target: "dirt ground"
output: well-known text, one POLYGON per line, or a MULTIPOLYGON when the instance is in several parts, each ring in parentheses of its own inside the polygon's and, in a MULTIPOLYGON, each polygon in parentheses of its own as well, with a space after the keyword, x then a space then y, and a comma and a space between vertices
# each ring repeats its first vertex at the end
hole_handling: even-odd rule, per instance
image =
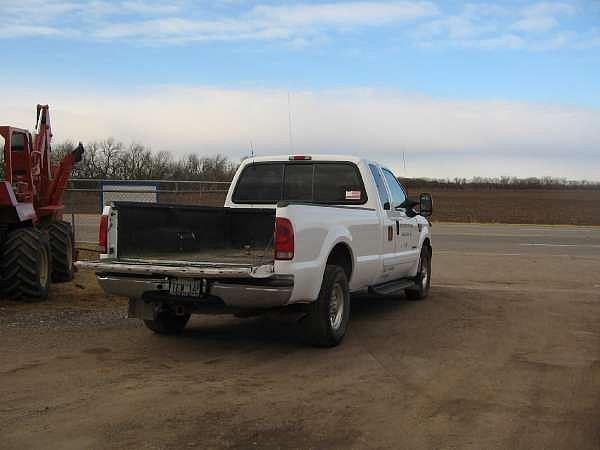
POLYGON ((79 272, 75 282, 54 287, 50 300, 39 305, 0 301, 0 448, 91 448, 209 448, 418 449, 445 448, 600 449, 600 295, 600 258, 558 258, 464 255, 449 253, 434 256, 434 285, 429 299, 421 302, 363 297, 353 298, 351 324, 345 341, 338 348, 323 350, 303 346, 297 325, 264 318, 195 317, 181 337, 163 337, 152 334, 136 321, 125 319, 125 300, 105 297, 89 272, 79 272))

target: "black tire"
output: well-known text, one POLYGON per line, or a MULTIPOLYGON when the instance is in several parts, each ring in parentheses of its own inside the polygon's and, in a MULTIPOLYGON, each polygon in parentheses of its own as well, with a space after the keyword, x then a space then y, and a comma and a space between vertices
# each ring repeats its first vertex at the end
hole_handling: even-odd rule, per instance
POLYGON ((9 298, 25 300, 43 300, 47 298, 51 274, 51 260, 48 236, 45 232, 32 228, 24 228, 10 232, 2 246, 0 257, 0 272, 3 294, 9 298))
POLYGON ((52 267, 52 281, 57 282, 64 282, 71 281, 74 276, 74 267, 73 263, 74 245, 73 234, 71 224, 67 222, 59 221, 50 224, 47 229, 49 236, 51 253, 52 267))
POLYGON ((190 314, 178 315, 171 311, 167 310, 163 310, 156 314, 154 320, 144 320, 146 327, 158 334, 165 334, 169 335, 182 333, 190 318, 190 314))
POLYGON ((332 347, 338 345, 342 340, 346 332, 350 315, 350 300, 347 277, 342 267, 332 265, 326 267, 318 299, 310 304, 308 314, 303 321, 305 337, 312 345, 320 347, 332 347), (332 306, 334 302, 336 306, 332 306))
POLYGON ((425 245, 422 247, 417 275, 415 278, 415 288, 409 288, 405 290, 406 297, 411 300, 421 300, 426 298, 429 293, 431 281, 431 253, 428 246, 425 245))

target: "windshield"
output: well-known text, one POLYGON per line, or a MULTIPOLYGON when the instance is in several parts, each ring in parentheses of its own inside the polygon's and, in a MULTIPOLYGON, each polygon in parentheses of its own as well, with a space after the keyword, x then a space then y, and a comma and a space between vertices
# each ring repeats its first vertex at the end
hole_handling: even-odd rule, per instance
POLYGON ((238 180, 233 196, 233 202, 244 204, 253 203, 274 204, 282 200, 328 204, 364 204, 367 198, 360 172, 355 164, 343 162, 274 162, 251 164, 245 167, 238 180))

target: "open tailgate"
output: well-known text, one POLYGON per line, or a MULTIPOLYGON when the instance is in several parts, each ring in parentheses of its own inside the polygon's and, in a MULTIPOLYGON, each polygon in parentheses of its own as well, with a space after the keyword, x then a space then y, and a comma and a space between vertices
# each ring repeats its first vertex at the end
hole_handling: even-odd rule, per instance
POLYGON ((219 278, 266 278, 273 275, 273 265, 269 264, 258 266, 247 264, 207 263, 183 261, 171 261, 167 262, 158 260, 114 259, 91 261, 78 261, 74 264, 79 268, 93 270, 97 273, 126 274, 144 275, 148 276, 155 275, 173 277, 196 277, 219 278))

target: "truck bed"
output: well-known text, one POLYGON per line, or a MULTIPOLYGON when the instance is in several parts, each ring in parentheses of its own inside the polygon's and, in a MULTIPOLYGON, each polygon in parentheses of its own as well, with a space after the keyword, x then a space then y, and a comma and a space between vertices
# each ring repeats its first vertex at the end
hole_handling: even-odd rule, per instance
POLYGON ((117 249, 116 255, 118 260, 149 260, 156 264, 183 261, 197 263, 208 263, 264 265, 273 261, 273 234, 275 219, 275 210, 268 208, 232 208, 189 205, 173 205, 121 202, 117 202, 114 207, 118 214, 117 249))

